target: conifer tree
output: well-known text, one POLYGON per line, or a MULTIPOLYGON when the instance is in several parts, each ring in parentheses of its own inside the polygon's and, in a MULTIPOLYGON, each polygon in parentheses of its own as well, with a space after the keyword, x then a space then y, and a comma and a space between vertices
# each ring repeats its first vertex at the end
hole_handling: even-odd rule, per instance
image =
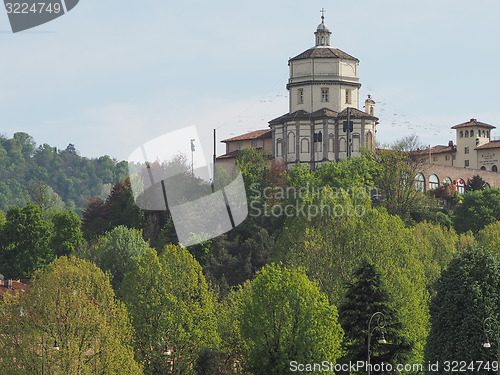
POLYGON ((370 349, 371 353, 370 364, 391 363, 396 371, 396 364, 407 361, 413 347, 412 343, 403 334, 402 326, 394 309, 380 271, 370 261, 364 260, 355 273, 356 280, 348 289, 345 298, 345 302, 339 306, 339 320, 345 333, 345 356, 342 362, 368 361, 367 345, 368 335, 368 326, 370 319, 375 313, 380 312, 384 314, 385 318, 380 320, 380 325, 386 325, 382 328, 387 344, 377 343, 382 330, 376 328, 378 316, 373 319, 371 327, 372 335, 370 349))

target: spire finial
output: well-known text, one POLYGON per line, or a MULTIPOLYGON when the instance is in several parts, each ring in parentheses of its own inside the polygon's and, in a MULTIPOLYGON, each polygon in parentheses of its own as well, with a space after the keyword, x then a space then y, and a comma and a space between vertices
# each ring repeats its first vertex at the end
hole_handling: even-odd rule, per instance
POLYGON ((323 9, 325 8, 322 8, 320 12, 322 13, 321 20, 322 18, 322 24, 324 21, 324 17, 325 19, 324 14, 324 13, 327 11, 323 9))

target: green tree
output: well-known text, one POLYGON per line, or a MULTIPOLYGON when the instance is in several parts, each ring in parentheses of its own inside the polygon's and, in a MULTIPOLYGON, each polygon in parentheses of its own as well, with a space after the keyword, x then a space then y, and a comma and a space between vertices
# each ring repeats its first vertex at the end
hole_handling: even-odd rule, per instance
POLYGON ((7 212, 6 221, 2 228, 0 239, 0 266, 1 272, 7 277, 12 278, 31 277, 38 268, 43 267, 50 263, 56 257, 49 244, 52 233, 50 223, 44 220, 41 208, 30 202, 24 208, 14 207, 7 212))
POLYGON ((489 252, 494 255, 500 260, 500 220, 484 227, 483 229, 478 232, 477 238, 477 242, 478 246, 489 252))
POLYGON ((382 204, 391 215, 398 215, 404 220, 408 220, 411 212, 414 208, 418 194, 414 186, 414 182, 418 166, 418 159, 413 158, 411 153, 391 150, 383 150, 376 154, 376 160, 379 165, 378 171, 374 179, 376 185, 384 199, 382 204))
POLYGON ((476 233, 487 225, 500 220, 500 189, 495 188, 484 190, 468 192, 464 197, 463 203, 456 207, 455 214, 454 227, 458 233, 463 233, 470 230, 474 233, 476 233))
POLYGON ((339 307, 339 319, 345 334, 346 353, 343 362, 367 361, 368 329, 369 322, 374 313, 381 312, 386 319, 381 319, 381 324, 386 326, 381 330, 377 331, 376 323, 378 316, 374 319, 370 328, 373 337, 370 346, 370 360, 373 365, 383 363, 392 365, 395 370, 398 363, 406 363, 412 350, 412 345, 404 333, 400 322, 387 288, 378 269, 371 263, 365 260, 355 272, 356 280, 350 286, 345 296, 344 301, 339 307), (377 338, 384 332, 388 344, 379 344, 377 338))
POLYGON ((131 264, 146 253, 150 246, 144 240, 140 231, 136 229, 131 229, 124 226, 119 226, 111 230, 101 237, 97 246, 97 255, 96 264, 105 272, 109 274, 114 291, 118 291, 126 273, 129 269, 131 264))
POLYGON ((468 179, 466 184, 465 187, 466 192, 472 191, 483 190, 485 189, 486 183, 479 175, 475 175, 471 178, 473 179, 468 179))
MULTIPOLYGON (((335 363, 340 354, 340 349, 343 333, 341 328, 337 321, 338 315, 335 306, 330 305, 326 296, 320 292, 318 286, 309 280, 305 274, 300 271, 287 269, 280 265, 271 264, 262 270, 251 284, 250 289, 244 296, 240 322, 242 335, 248 347, 248 353, 246 357, 248 370, 256 375, 265 374, 287 374, 291 372, 291 362, 304 363, 318 363, 324 361, 335 363)), ((319 373, 313 371, 309 373, 319 373)))
MULTIPOLYGON (((470 249, 453 260, 447 269, 443 271, 436 287, 437 293, 430 302, 431 326, 425 350, 425 360, 434 363, 439 362, 439 373, 443 372, 444 361, 462 361, 469 363, 480 360, 486 362, 497 361, 496 354, 498 347, 488 350, 481 345, 484 341, 483 320, 490 316, 498 320, 498 306, 500 302, 500 270, 498 262, 491 254, 477 249, 470 249)), ((485 370, 479 371, 467 370, 464 374, 488 374, 485 370)))
POLYGON ((201 267, 187 250, 179 246, 168 245, 159 256, 152 248, 130 266, 121 287, 123 299, 131 315, 136 334, 136 343, 138 357, 145 365, 145 372, 149 374, 170 373, 178 371, 184 374, 190 374, 201 350, 207 347, 217 347, 220 341, 217 332, 217 322, 215 314, 215 296, 208 286, 202 273, 201 267), (173 349, 170 355, 162 355, 173 349))
POLYGON ((423 360, 423 352, 428 326, 428 318, 427 305, 429 284, 425 277, 427 271, 422 262, 421 249, 411 229, 407 228, 399 216, 390 216, 384 208, 373 209, 367 196, 348 194, 340 189, 336 195, 332 191, 324 196, 318 197, 305 206, 303 210, 306 214, 288 218, 270 256, 271 261, 281 261, 288 267, 303 267, 309 277, 317 281, 332 303, 337 304, 341 302, 346 292, 346 286, 353 281, 354 270, 358 268, 361 260, 367 258, 379 268, 387 284, 392 286, 389 292, 403 325, 404 333, 415 345, 411 359, 416 362, 423 360), (309 206, 311 213, 318 213, 308 219, 309 206))
POLYGON ((45 369, 47 374, 128 374, 142 374, 141 367, 135 362, 133 350, 131 345, 132 331, 124 306, 116 300, 108 279, 97 267, 89 262, 75 258, 61 257, 46 268, 35 275, 30 288, 24 295, 8 296, 1 302, 0 309, 4 313, 0 327, 0 356, 2 360, 2 373, 11 375, 18 374, 39 374, 42 367, 42 350, 45 358, 45 369), (60 349, 58 352, 51 350, 55 338, 60 349))
POLYGON ((53 214, 51 221, 53 225, 53 231, 49 246, 57 257, 73 254, 79 246, 82 246, 84 241, 81 229, 81 222, 77 215, 70 211, 60 211, 53 214))

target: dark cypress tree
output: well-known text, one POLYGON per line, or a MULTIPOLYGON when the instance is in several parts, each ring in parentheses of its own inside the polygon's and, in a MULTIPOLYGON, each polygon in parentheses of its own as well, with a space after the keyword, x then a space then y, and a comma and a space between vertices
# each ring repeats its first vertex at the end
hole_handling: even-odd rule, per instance
MULTIPOLYGON (((398 321, 397 313, 392 306, 391 299, 380 272, 373 264, 365 259, 355 273, 356 280, 349 287, 345 297, 345 301, 339 306, 339 320, 345 333, 345 355, 341 363, 367 361, 368 357, 367 349, 368 341, 368 326, 370 318, 377 312, 382 312, 385 317, 385 326, 382 330, 387 343, 382 345, 378 341, 381 333, 377 326, 377 316, 372 321, 371 328, 372 332, 370 349, 371 353, 370 363, 374 365, 383 363, 392 365, 394 370, 390 373, 395 373, 397 363, 406 363, 414 346, 402 332, 402 324, 398 321)), ((379 323, 384 323, 382 318, 379 323)))
POLYGON ((461 362, 466 363, 466 367, 462 369, 461 374, 492 374, 497 367, 493 367, 492 361, 497 361, 496 354, 498 350, 498 325, 492 325, 493 332, 490 336, 491 348, 483 348, 485 337, 483 326, 484 318, 491 317, 499 321, 498 307, 500 303, 500 266, 497 260, 490 254, 484 251, 476 249, 470 249, 454 259, 442 274, 436 285, 436 294, 430 302, 431 326, 425 350, 425 360, 434 363, 439 362, 439 369, 436 373, 451 372, 446 370, 446 365, 452 365, 453 361, 461 362), (483 368, 479 370, 477 361, 483 361, 483 368), (489 360, 489 370, 485 367, 489 360), (468 367, 472 362, 476 367, 468 367))

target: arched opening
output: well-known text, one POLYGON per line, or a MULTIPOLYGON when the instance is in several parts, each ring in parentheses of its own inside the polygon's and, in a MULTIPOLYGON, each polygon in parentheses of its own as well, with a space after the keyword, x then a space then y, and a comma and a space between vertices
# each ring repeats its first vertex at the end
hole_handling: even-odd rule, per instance
POLYGON ((415 188, 417 192, 425 193, 425 178, 423 174, 422 173, 418 173, 415 178, 415 188))
POLYGON ((295 151, 295 135, 293 132, 289 132, 288 135, 288 153, 294 153, 295 151))
POLYGON ((463 131, 460 131, 459 136, 461 138, 463 138, 463 131))
POLYGON ((276 156, 282 156, 283 152, 283 148, 282 139, 277 139, 276 144, 276 156))
POLYGON ((467 129, 465 132, 465 138, 468 138, 469 136, 469 132, 467 129))
POLYGON ((439 180, 437 175, 436 174, 432 174, 429 178, 429 189, 431 190, 435 189, 439 187, 439 180))
POLYGON ((474 135, 474 130, 471 130, 470 133, 470 137, 473 137, 474 135))
POLYGON ((334 136, 333 134, 329 134, 328 143, 328 151, 330 152, 334 152, 334 136))
POLYGON ((340 138, 339 141, 339 151, 341 152, 345 152, 346 150, 346 142, 345 138, 340 138))
POLYGON ((373 144, 373 136, 371 132, 372 131, 368 131, 366 135, 366 147, 370 150, 372 150, 373 144))
POLYGON ((461 178, 458 178, 457 181, 457 192, 461 195, 463 195, 465 192, 465 180, 461 178))
POLYGON ((493 165, 492 168, 493 173, 494 172, 498 172, 498 169, 496 165, 493 165))
POLYGON ((301 141, 301 152, 304 153, 309 153, 309 140, 307 138, 303 138, 301 141))
POLYGON ((484 171, 487 169, 485 168, 487 167, 483 166, 479 169, 484 171))
POLYGON ((442 182, 443 185, 447 185, 452 184, 452 181, 450 177, 445 177, 442 182))

